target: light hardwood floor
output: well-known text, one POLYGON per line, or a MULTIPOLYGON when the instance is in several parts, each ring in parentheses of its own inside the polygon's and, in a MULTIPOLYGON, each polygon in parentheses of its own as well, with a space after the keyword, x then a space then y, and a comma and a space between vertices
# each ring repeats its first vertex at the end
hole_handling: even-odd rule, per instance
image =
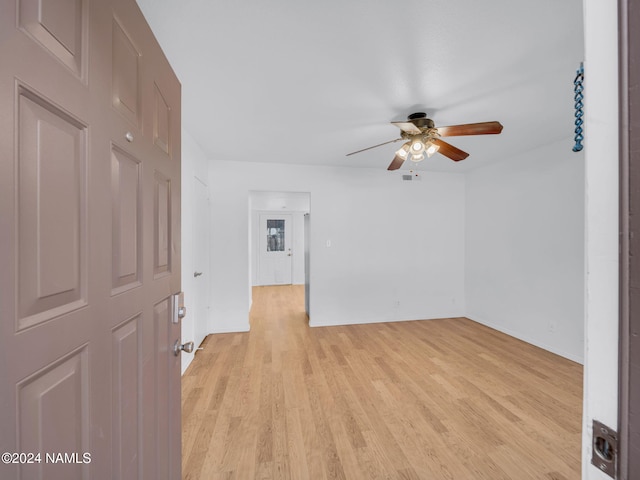
POLYGON ((302 286, 254 287, 250 333, 209 335, 183 378, 183 479, 226 479, 396 479, 524 480, 528 479, 567 480, 580 478, 582 366, 463 318, 335 327, 310 328, 304 311, 302 286))

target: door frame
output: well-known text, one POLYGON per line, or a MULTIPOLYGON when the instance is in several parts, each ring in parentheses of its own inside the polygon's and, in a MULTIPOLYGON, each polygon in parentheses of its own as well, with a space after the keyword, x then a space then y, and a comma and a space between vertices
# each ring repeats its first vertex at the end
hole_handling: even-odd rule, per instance
MULTIPOLYGON (((258 233, 254 232, 255 226, 260 221, 255 218, 261 213, 269 213, 276 212, 280 214, 285 213, 292 214, 294 225, 298 214, 302 214, 300 227, 304 230, 304 215, 311 212, 311 190, 281 190, 268 188, 263 190, 248 190, 248 208, 247 212, 248 234, 248 270, 247 274, 248 284, 248 310, 251 310, 253 299, 253 290, 254 284, 257 279, 258 247, 256 243, 258 233), (281 206, 282 210, 276 210, 281 206)), ((296 261, 302 262, 306 273, 303 255, 305 247, 306 238, 302 238, 300 244, 293 254, 292 263, 292 283, 296 281, 296 261), (296 251, 300 252, 296 258, 296 251)), ((306 236, 303 230, 302 236, 306 236)), ((293 242, 295 245, 295 234, 293 242)))
POLYGON ((630 22, 640 14, 640 8, 632 0, 618 0, 619 28, 619 73, 619 223, 620 227, 619 254, 619 358, 618 373, 619 377, 618 408, 618 478, 628 479, 631 472, 631 463, 633 456, 631 451, 632 431, 629 422, 634 421, 634 430, 640 429, 640 419, 631 415, 632 393, 640 388, 640 379, 630 368, 632 341, 631 330, 640 328, 640 314, 637 301, 639 294, 637 286, 640 282, 640 264, 631 260, 640 253, 640 238, 633 238, 633 233, 640 228, 640 221, 631 214, 640 208, 640 196, 630 187, 631 183, 640 185, 640 152, 631 148, 632 135, 637 138, 640 134, 639 129, 634 127, 640 117, 640 109, 637 105, 640 100, 640 93, 636 87, 640 82, 640 66, 630 60, 637 54, 640 43, 640 34, 637 29, 629 28, 630 22))

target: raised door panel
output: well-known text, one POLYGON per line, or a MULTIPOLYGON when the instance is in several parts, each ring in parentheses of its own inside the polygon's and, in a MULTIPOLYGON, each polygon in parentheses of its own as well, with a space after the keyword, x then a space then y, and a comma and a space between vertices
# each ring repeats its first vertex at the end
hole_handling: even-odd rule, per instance
POLYGON ((154 83, 154 121, 153 136, 154 144, 163 152, 168 155, 171 155, 170 142, 171 131, 170 127, 171 119, 171 110, 166 101, 158 85, 154 83))
POLYGON ((86 60, 88 16, 86 0, 56 0, 55 2, 42 0, 19 0, 19 18, 18 22, 21 28, 68 68, 77 76, 86 80, 86 60))
POLYGON ((114 401, 112 405, 113 430, 112 434, 113 450, 113 476, 121 480, 135 480, 141 477, 142 466, 141 437, 141 402, 139 372, 142 366, 139 330, 141 321, 141 315, 136 315, 114 329, 112 345, 112 389, 114 401))
POLYGON ((172 202, 171 193, 171 180, 156 170, 154 177, 154 200, 153 223, 154 273, 155 279, 170 272, 171 262, 171 213, 172 202))
POLYGON ((21 465, 19 479, 88 479, 91 460, 91 450, 89 440, 89 407, 88 350, 85 346, 69 355, 23 381, 17 385, 17 410, 19 446, 21 452, 32 452, 41 454, 40 462, 21 465))
POLYGON ((86 305, 86 161, 86 126, 35 93, 21 87, 18 91, 18 213, 19 217, 18 240, 19 316, 17 329, 22 329, 71 311, 86 305))
POLYGON ((140 175, 141 165, 137 159, 114 145, 111 152, 112 168, 112 176, 111 180, 112 196, 112 294, 117 294, 140 285, 141 279, 142 246, 141 225, 142 218, 141 205, 141 179, 140 175))
POLYGON ((141 106, 140 83, 140 53, 131 38, 126 32, 118 19, 114 17, 112 32, 112 103, 115 110, 133 125, 138 126, 139 122, 141 106))
POLYGON ((142 452, 143 472, 142 480, 159 480, 158 460, 158 452, 157 399, 156 395, 157 389, 158 374, 156 368, 158 329, 155 312, 156 306, 147 308, 141 320, 141 331, 139 344, 141 349, 141 368, 142 376, 140 380, 142 387, 142 404, 144 408, 142 414, 141 448, 142 452))
POLYGON ((169 446, 170 434, 168 421, 171 413, 169 407, 170 398, 169 381, 169 364, 170 346, 173 340, 170 336, 172 320, 172 297, 167 297, 154 306, 154 313, 155 349, 154 375, 156 379, 156 388, 155 395, 157 412, 156 429, 158 433, 157 446, 157 457, 158 479, 169 479, 169 469, 170 459, 166 452, 170 451, 169 446))

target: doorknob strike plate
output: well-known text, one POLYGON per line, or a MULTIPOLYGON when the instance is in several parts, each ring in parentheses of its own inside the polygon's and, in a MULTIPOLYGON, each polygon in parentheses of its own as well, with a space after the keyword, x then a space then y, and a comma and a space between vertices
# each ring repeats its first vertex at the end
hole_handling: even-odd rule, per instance
POLYGON ((617 478, 618 450, 618 433, 595 419, 593 421, 592 456, 591 463, 605 473, 615 479, 617 478))

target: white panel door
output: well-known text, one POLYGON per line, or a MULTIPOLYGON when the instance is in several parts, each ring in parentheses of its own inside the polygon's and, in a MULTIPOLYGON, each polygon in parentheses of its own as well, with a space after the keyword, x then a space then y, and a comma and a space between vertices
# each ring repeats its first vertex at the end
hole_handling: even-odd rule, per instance
POLYGON ((270 214, 260 214, 258 233, 258 285, 283 285, 292 283, 292 214, 270 214))
POLYGON ((208 314, 210 306, 209 300, 210 294, 209 288, 211 275, 209 269, 209 261, 210 235, 209 231, 210 219, 209 196, 208 187, 195 176, 193 181, 195 197, 192 246, 195 269, 193 273, 194 277, 194 287, 192 302, 194 306, 193 312, 194 340, 198 346, 209 332, 208 323, 208 314))

